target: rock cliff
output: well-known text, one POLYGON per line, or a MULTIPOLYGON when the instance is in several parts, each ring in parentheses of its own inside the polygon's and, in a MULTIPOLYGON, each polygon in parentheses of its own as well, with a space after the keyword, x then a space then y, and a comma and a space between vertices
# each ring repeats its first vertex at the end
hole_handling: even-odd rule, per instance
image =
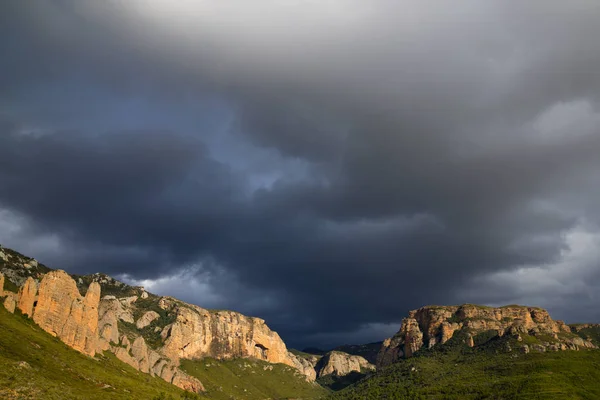
POLYGON ((145 373, 159 377, 184 389, 196 392, 204 390, 201 382, 179 370, 179 359, 195 359, 210 357, 219 359, 242 358, 254 358, 273 363, 281 363, 297 368, 310 381, 314 381, 316 376, 314 365, 307 364, 288 351, 284 343, 276 332, 271 331, 262 319, 250 317, 231 311, 211 311, 168 297, 159 297, 147 292, 142 287, 132 287, 103 274, 73 277, 63 271, 50 269, 14 251, 0 247, 0 297, 5 307, 12 313, 17 309, 29 316, 43 329, 82 353, 93 356, 98 352, 107 351, 113 352, 120 360, 145 373), (3 290, 7 281, 13 289, 3 290))
POLYGON ((162 352, 171 359, 176 360, 183 358, 190 359, 208 357, 223 359, 250 357, 273 363, 282 363, 295 367, 295 362, 289 354, 285 345, 277 333, 270 330, 262 319, 250 317, 231 311, 210 311, 196 306, 183 303, 168 297, 162 297, 159 302, 159 307, 164 310, 170 315, 174 315, 175 321, 162 328, 161 335, 164 341, 162 352))
POLYGON ((521 335, 527 335, 544 339, 533 349, 567 350, 565 349, 596 348, 593 343, 573 334, 570 327, 562 321, 552 320, 547 311, 536 307, 510 306, 496 308, 466 304, 459 306, 428 306, 409 312, 409 316, 403 320, 399 332, 391 338, 385 340, 378 355, 377 362, 377 367, 383 367, 392 363, 400 358, 410 357, 416 352, 424 348, 430 348, 447 342, 460 332, 465 344, 472 347, 495 336, 512 335, 522 340, 521 335))
POLYGON ((74 281, 66 272, 58 270, 46 274, 40 283, 37 303, 33 312, 33 320, 43 329, 53 335, 58 337, 69 346, 87 355, 94 356, 97 348, 98 307, 100 299, 100 286, 96 283, 91 284, 84 298, 81 296, 74 281))
POLYGON ((4 274, 0 273, 0 300, 5 308, 12 313, 15 311, 18 299, 17 294, 7 290, 4 290, 5 280, 4 274))
POLYGON ((327 375, 342 376, 348 375, 354 372, 364 373, 365 372, 374 370, 375 366, 362 357, 337 351, 331 351, 323 356, 316 365, 317 377, 320 378, 327 375))
POLYGON ((18 296, 18 302, 17 306, 21 311, 21 312, 29 317, 33 316, 34 307, 37 301, 38 283, 32 277, 28 277, 23 286, 19 289, 18 296))
POLYGON ((303 356, 297 356, 289 351, 289 356, 292 361, 295 364, 295 368, 299 370, 302 374, 306 376, 308 381, 316 381, 317 375, 316 366, 321 356, 310 355, 306 354, 303 356))

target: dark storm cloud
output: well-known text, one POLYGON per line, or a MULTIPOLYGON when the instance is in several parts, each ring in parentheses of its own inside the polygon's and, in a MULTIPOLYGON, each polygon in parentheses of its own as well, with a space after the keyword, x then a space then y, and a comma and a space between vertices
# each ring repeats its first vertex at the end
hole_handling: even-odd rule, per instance
POLYGON ((470 301, 493 303, 520 301, 548 307, 565 317, 569 308, 580 307, 580 318, 597 319, 593 296, 577 299, 574 293, 595 289, 597 263, 590 252, 600 220, 598 181, 600 138, 600 51, 597 44, 600 10, 589 2, 476 2, 430 6, 411 1, 337 2, 248 2, 227 1, 193 6, 191 2, 155 2, 155 8, 133 1, 96 3, 46 2, 2 5, 2 40, 8 73, 0 79, 2 112, 0 174, 0 206, 22 217, 22 239, 52 233, 59 236, 60 251, 48 252, 58 265, 79 272, 105 271, 138 280, 151 279, 159 289, 188 300, 258 314, 296 344, 315 339, 331 345, 333 336, 363 338, 370 326, 375 337, 401 319, 407 309, 425 304, 470 301), (560 286, 566 304, 555 304, 545 292, 556 287, 543 276, 570 279, 574 284, 560 286))

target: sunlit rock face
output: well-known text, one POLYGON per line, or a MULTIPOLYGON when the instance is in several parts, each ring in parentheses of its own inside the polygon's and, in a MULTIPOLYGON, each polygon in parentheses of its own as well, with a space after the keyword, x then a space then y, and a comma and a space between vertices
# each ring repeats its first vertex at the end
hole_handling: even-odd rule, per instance
POLYGON ((81 352, 91 356, 95 355, 97 344, 98 309, 100 298, 100 285, 94 282, 89 287, 85 297, 81 296, 75 282, 66 272, 58 270, 50 272, 44 276, 40 284, 37 304, 33 313, 33 319, 42 329, 59 338, 68 345, 81 352))
POLYGON ((337 351, 333 351, 324 355, 316 366, 318 378, 329 375, 340 376, 344 376, 354 372, 364 372, 374 370, 375 366, 371 364, 363 357, 349 354, 337 351))
POLYGON ((21 312, 29 317, 33 317, 33 311, 36 304, 37 299, 38 285, 37 281, 30 277, 28 277, 24 284, 20 289, 18 295, 18 302, 17 306, 21 311, 21 312))
POLYGON ((165 327, 162 332, 165 344, 161 351, 170 358, 175 359, 186 358, 190 359, 210 356, 219 359, 223 359, 251 357, 273 363, 281 363, 292 366, 296 366, 295 357, 289 354, 284 343, 276 332, 270 330, 262 319, 247 316, 231 311, 211 311, 195 306, 179 302, 174 299, 166 297, 161 299, 160 306, 164 309, 176 314, 176 320, 171 324, 165 327))
POLYGON ((594 344, 590 341, 571 335, 571 328, 562 321, 556 321, 551 318, 547 311, 536 307, 514 306, 508 306, 496 308, 467 304, 459 306, 427 306, 409 312, 409 316, 402 321, 401 327, 398 333, 385 341, 378 355, 377 366, 383 367, 403 358, 411 357, 416 351, 425 348, 431 348, 439 344, 443 344, 454 337, 457 332, 461 332, 465 344, 471 347, 475 345, 474 339, 478 334, 495 331, 496 336, 528 334, 534 335, 550 335, 557 343, 549 344, 545 347, 555 346, 559 349, 595 348, 594 344))
POLYGON ((12 251, 2 253, 7 260, 2 270, 8 274, 8 278, 18 289, 18 293, 4 290, 7 276, 0 272, 0 294, 3 306, 10 312, 20 311, 31 318, 43 329, 74 349, 92 357, 103 351, 111 351, 117 358, 140 371, 163 379, 186 390, 197 392, 204 391, 202 383, 197 379, 186 374, 179 367, 180 359, 197 359, 208 357, 220 359, 243 358, 254 358, 273 363, 281 363, 294 367, 310 381, 314 381, 316 377, 314 365, 290 353, 277 333, 269 329, 264 320, 247 316, 231 311, 211 311, 168 297, 159 297, 147 292, 141 287, 129 286, 104 274, 96 274, 74 278, 64 271, 50 269, 31 259, 12 251), (102 297, 103 290, 108 293, 102 297))

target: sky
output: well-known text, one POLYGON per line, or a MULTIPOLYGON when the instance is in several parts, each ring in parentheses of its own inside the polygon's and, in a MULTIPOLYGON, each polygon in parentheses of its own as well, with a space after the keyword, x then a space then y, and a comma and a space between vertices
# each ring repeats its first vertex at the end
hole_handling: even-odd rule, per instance
POLYGON ((600 322, 600 8, 593 0, 469 0, 429 2, 414 0, 108 0, 104 1, 32 0, 0 3, 0 242, 50 266, 81 274, 100 272, 207 308, 230 309, 265 319, 291 347, 332 346, 381 340, 395 333, 409 310, 430 304, 523 304, 547 308, 556 319, 600 322))

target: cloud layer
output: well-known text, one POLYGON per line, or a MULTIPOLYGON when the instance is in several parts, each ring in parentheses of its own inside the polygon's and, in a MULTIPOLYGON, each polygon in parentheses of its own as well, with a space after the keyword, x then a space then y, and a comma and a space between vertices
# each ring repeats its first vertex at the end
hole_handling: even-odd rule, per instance
POLYGON ((600 107, 599 9, 586 1, 482 2, 465 0, 451 6, 410 1, 237 1, 76 2, 64 1, 3 3, 0 10, 1 55, 7 72, 0 77, 0 242, 36 256, 47 264, 79 273, 107 272, 208 307, 231 308, 263 317, 293 345, 336 345, 336 341, 377 340, 393 331, 408 309, 432 303, 477 302, 491 304, 519 302, 548 307, 556 316, 570 320, 598 320, 596 292, 599 267, 596 248, 600 219, 600 107))

